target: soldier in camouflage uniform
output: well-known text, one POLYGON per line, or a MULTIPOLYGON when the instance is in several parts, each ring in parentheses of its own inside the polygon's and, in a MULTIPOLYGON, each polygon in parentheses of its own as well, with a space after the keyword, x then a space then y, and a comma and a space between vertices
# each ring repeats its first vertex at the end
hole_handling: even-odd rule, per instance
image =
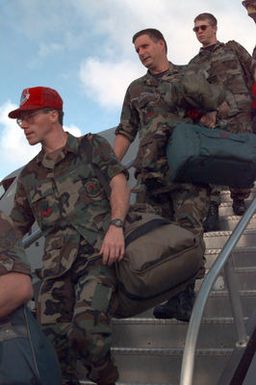
MULTIPOLYGON (((256 131, 256 44, 252 55, 252 73, 254 78, 253 91, 252 95, 253 97, 253 129, 255 133, 256 131)), ((242 2, 243 5, 247 10, 248 15, 253 19, 256 24, 256 0, 246 0, 242 2)))
POLYGON ((118 372, 112 361, 110 352, 111 340, 111 320, 110 316, 112 296, 116 285, 113 263, 120 260, 124 254, 124 238, 122 225, 128 209, 129 194, 127 186, 125 169, 117 160, 108 142, 98 135, 88 135, 77 139, 64 131, 62 126, 63 106, 62 99, 55 90, 44 87, 34 87, 23 90, 19 109, 9 112, 9 117, 16 118, 30 144, 42 143, 42 151, 24 167, 18 179, 14 206, 11 216, 20 234, 24 235, 36 220, 45 237, 45 247, 43 260, 42 279, 37 309, 38 318, 56 348, 63 371, 63 384, 79 384, 75 362, 80 359, 88 371, 88 378, 100 385, 111 385, 118 379, 118 372), (109 182, 111 193, 109 199, 98 180, 92 163, 101 169, 109 182), (91 152, 90 157, 85 149, 84 142, 90 146, 91 152))
POLYGON ((31 271, 29 267, 25 262, 26 259, 25 252, 13 223, 7 215, 0 211, 0 331, 1 335, 0 342, 1 355, 0 366, 0 383, 14 385, 21 384, 32 385, 39 384, 39 375, 41 385, 61 385, 61 380, 60 369, 55 351, 41 331, 39 326, 24 305, 32 298, 33 292, 31 277, 31 271), (27 333, 26 325, 28 322, 32 335, 37 338, 31 340, 27 333), (17 364, 12 369, 14 356, 18 360, 17 364), (31 350, 31 343, 32 343, 36 358, 36 362, 31 350), (39 364, 37 370, 35 370, 35 363, 39 364))
MULTIPOLYGON (((140 191, 137 195, 137 201, 145 201, 155 207, 160 214, 195 232, 203 234, 202 222, 207 212, 208 204, 208 191, 206 186, 187 184, 173 183, 169 182, 169 170, 166 155, 166 144, 174 128, 178 123, 186 121, 192 122, 186 115, 187 109, 195 106, 204 112, 214 110, 221 104, 224 98, 223 92, 218 88, 211 89, 204 78, 185 72, 184 66, 177 66, 167 60, 167 45, 162 33, 154 29, 145 29, 134 35, 133 40, 135 48, 142 63, 148 70, 146 75, 132 82, 128 88, 125 97, 122 110, 120 123, 116 130, 116 136, 114 146, 114 150, 117 156, 121 161, 138 132, 140 140, 138 153, 134 164, 135 168, 135 175, 138 181, 136 190, 140 191)), ((157 318, 175 318, 185 321, 189 320, 194 298, 194 292, 191 286, 184 292, 171 299, 166 304, 155 307, 154 314, 157 318)))
POLYGON ((17 308, 31 299, 33 292, 30 274, 30 268, 23 262, 25 258, 24 250, 18 240, 18 237, 14 227, 9 217, 8 217, 0 210, 0 319, 7 316, 17 308))
MULTIPOLYGON (((195 71, 204 71, 206 77, 211 84, 224 84, 226 91, 226 100, 228 108, 224 115, 221 111, 205 115, 201 119, 201 123, 213 128, 217 125, 232 132, 252 132, 252 126, 251 95, 250 88, 251 86, 250 79, 246 77, 248 72, 250 77, 251 56, 244 48, 235 41, 231 41, 226 44, 219 42, 216 35, 217 31, 217 21, 215 17, 208 13, 204 13, 197 16, 194 21, 194 31, 198 40, 202 45, 199 54, 192 59, 189 64, 189 68, 195 71)), ((220 202, 220 194, 221 188, 216 186, 212 190, 210 206, 207 219, 205 223, 205 230, 208 231, 218 230, 218 209, 220 202)), ((235 214, 242 215, 245 211, 245 204, 244 200, 249 197, 250 191, 249 185, 247 189, 230 189, 233 202, 233 209, 235 214)))

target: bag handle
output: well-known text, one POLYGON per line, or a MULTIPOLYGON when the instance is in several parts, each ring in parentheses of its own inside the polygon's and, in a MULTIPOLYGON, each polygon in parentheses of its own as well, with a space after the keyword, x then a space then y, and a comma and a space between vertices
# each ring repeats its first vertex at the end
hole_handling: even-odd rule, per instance
POLYGON ((126 237, 125 242, 126 247, 132 242, 138 238, 161 226, 165 225, 170 224, 170 221, 164 218, 155 218, 145 223, 133 231, 126 237))

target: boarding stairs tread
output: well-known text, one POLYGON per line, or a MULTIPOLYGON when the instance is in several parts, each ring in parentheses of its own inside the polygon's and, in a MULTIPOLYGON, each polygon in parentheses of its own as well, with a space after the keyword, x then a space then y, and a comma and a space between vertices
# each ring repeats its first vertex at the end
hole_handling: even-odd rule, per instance
MULTIPOLYGON (((254 296, 256 295, 256 289, 251 289, 249 290, 238 290, 241 297, 245 297, 254 296)), ((224 296, 228 296, 228 290, 214 290, 210 293, 210 297, 224 296)))
MULTIPOLYGON (((114 383, 117 385, 177 385, 177 382, 176 384, 172 383, 148 383, 142 382, 144 383, 132 382, 120 382, 118 381, 114 383)), ((87 381, 80 380, 80 384, 83 385, 95 385, 95 383, 90 381, 85 380, 87 381)))
MULTIPOLYGON (((153 317, 154 316, 150 317, 146 316, 148 317, 135 317, 119 319, 113 318, 112 322, 113 326, 118 324, 129 325, 134 325, 144 323, 142 324, 159 325, 168 325, 172 326, 181 324, 182 325, 188 325, 189 324, 175 319, 157 319, 153 317)), ((235 322, 234 321, 233 317, 203 317, 202 322, 204 324, 232 324, 235 322)), ((245 323, 248 319, 248 317, 244 317, 244 318, 245 323)))
MULTIPOLYGON (((237 253, 242 252, 246 250, 248 252, 256 252, 256 246, 250 246, 252 245, 245 247, 236 247, 233 253, 237 253)), ((207 248, 205 254, 206 256, 212 254, 218 254, 223 250, 220 248, 207 248)))
MULTIPOLYGON (((232 232, 231 230, 220 230, 222 231, 218 231, 206 232, 204 234, 204 238, 209 238, 219 236, 229 236, 233 233, 232 232)), ((244 233, 247 234, 251 234, 255 233, 256 229, 250 228, 249 229, 245 229, 244 233)))
MULTIPOLYGON (((234 214, 230 214, 232 215, 219 216, 219 220, 220 222, 225 221, 234 221, 238 222, 242 217, 234 214)), ((256 219, 256 214, 254 214, 251 219, 250 222, 254 222, 252 221, 256 219)))
MULTIPOLYGON (((144 355, 177 356, 182 356, 184 350, 182 346, 182 348, 156 348, 152 347, 148 348, 141 348, 121 347, 112 347, 111 350, 115 355, 116 353, 126 355, 124 354, 131 355, 144 355)), ((196 349, 196 356, 204 356, 211 355, 224 356, 233 352, 233 348, 226 348, 220 347, 222 348, 200 348, 196 349)))

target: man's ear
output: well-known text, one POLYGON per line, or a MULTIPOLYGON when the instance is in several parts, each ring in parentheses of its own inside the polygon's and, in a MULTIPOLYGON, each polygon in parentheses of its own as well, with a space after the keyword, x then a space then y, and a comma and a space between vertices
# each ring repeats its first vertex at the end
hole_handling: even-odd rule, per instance
POLYGON ((58 117, 59 113, 57 110, 54 110, 50 111, 50 117, 52 121, 53 122, 54 122, 58 121, 58 117))
POLYGON ((163 40, 159 40, 158 42, 162 49, 165 51, 165 44, 163 40))

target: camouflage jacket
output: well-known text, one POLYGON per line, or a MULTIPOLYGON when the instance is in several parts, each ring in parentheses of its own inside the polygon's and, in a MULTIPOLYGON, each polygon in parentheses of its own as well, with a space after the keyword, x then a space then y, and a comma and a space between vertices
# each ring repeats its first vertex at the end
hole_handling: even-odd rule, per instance
POLYGON ((7 273, 12 272, 16 272, 30 275, 30 270, 29 266, 25 262, 25 252, 18 237, 17 232, 10 218, 1 211, 0 212, 0 276, 7 273))
POLYGON ((135 163, 136 172, 136 176, 140 175, 142 180, 155 178, 160 183, 166 184, 168 168, 166 154, 166 146, 168 139, 176 125, 183 121, 191 122, 186 113, 189 108, 195 107, 205 112, 210 110, 214 110, 224 99, 224 93, 221 87, 211 88, 205 78, 190 72, 187 72, 185 66, 178 66, 171 63, 169 69, 162 77, 152 76, 149 71, 142 77, 132 82, 128 88, 125 96, 121 114, 121 118, 120 122, 114 134, 120 134, 126 136, 132 143, 138 132, 140 139, 140 143, 138 152, 135 163))
MULTIPOLYGON (((24 167, 18 179, 14 205, 11 216, 19 232, 23 235, 28 231, 35 220, 45 236, 45 247, 42 276, 57 276, 69 269, 76 257, 81 236, 96 249, 100 249, 101 243, 110 221, 111 209, 108 197, 96 176, 92 165, 87 162, 86 154, 81 145, 81 138, 76 138, 69 134, 65 148, 58 154, 57 160, 51 159, 42 151, 24 167)), ((99 135, 90 135, 92 150, 92 160, 102 171, 109 181, 116 175, 124 171, 124 167, 118 162, 108 142, 99 135)))
POLYGON ((188 65, 188 68, 194 71, 204 71, 206 77, 209 82, 213 84, 219 84, 224 86, 226 91, 226 100, 229 106, 229 112, 224 116, 218 115, 218 125, 224 128, 230 128, 231 131, 238 132, 251 131, 251 93, 248 88, 243 67, 247 64, 249 73, 252 60, 250 55, 239 43, 232 41, 233 45, 235 44, 237 49, 235 50, 229 46, 230 41, 228 44, 217 42, 214 46, 206 48, 201 48, 198 55, 193 58, 188 65), (240 59, 236 52, 236 51, 240 51, 240 59))
MULTIPOLYGON (((252 58, 253 58, 252 63, 252 71, 254 76, 256 75, 254 75, 256 71, 256 45, 253 51, 252 58)), ((256 82, 256 79, 255 80, 256 82)))

